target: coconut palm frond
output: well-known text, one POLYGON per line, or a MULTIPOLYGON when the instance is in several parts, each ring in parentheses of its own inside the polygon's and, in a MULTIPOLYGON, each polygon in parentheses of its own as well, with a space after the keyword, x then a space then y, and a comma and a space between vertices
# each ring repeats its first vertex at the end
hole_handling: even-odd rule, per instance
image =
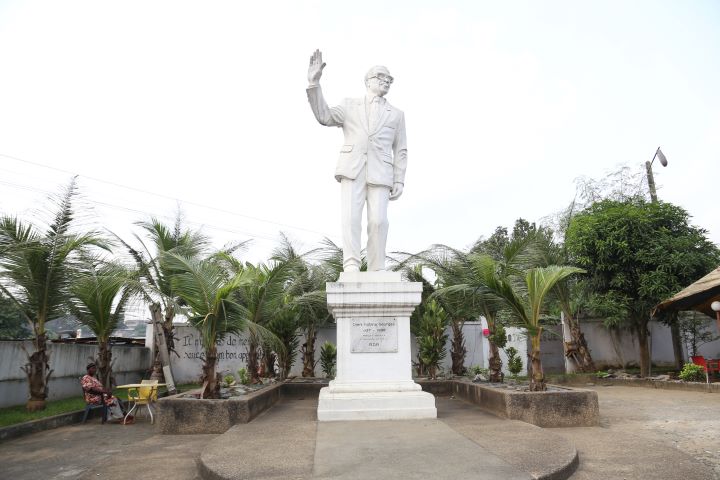
POLYGON ((101 266, 90 265, 75 278, 70 286, 70 307, 71 311, 81 323, 89 327, 100 340, 107 340, 112 332, 116 329, 123 315, 129 296, 125 291, 131 274, 121 265, 109 263, 101 266))

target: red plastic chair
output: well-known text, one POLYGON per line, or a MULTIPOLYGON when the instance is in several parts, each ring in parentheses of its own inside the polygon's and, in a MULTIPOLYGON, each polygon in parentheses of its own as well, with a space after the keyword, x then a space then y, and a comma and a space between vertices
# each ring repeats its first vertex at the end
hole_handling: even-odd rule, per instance
POLYGON ((691 360, 693 364, 701 366, 707 371, 708 367, 705 359, 704 356, 690 356, 691 360))
POLYGON ((691 361, 697 365, 702 366, 705 371, 708 383, 712 377, 716 377, 720 372, 720 359, 705 359, 704 356, 691 356, 691 361))
POLYGON ((706 365, 705 367, 709 375, 714 376, 712 375, 716 375, 720 373, 720 359, 707 359, 706 361, 706 365))

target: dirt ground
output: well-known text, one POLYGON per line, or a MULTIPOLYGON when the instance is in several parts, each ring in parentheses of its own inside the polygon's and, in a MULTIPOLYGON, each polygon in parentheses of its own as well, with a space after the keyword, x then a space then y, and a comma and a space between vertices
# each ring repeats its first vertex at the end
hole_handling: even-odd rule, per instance
POLYGON ((599 393, 601 429, 553 429, 575 443, 580 456, 580 469, 571 479, 600 478, 636 478, 629 463, 634 461, 637 470, 651 464, 672 461, 668 456, 668 447, 688 455, 697 461, 714 469, 716 478, 720 479, 720 395, 713 393, 692 392, 616 386, 585 386, 599 393), (612 463, 618 464, 616 472, 624 475, 617 477, 610 475, 612 463), (598 434, 607 438, 607 442, 598 442, 598 434), (635 447, 644 446, 634 453, 635 447))

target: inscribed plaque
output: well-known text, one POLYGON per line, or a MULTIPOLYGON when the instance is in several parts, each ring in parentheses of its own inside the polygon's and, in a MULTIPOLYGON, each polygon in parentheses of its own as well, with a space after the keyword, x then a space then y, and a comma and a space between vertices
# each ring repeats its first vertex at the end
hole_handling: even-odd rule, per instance
POLYGON ((351 319, 351 353, 396 353, 398 350, 398 328, 397 319, 392 317, 366 317, 364 318, 355 318, 351 319))

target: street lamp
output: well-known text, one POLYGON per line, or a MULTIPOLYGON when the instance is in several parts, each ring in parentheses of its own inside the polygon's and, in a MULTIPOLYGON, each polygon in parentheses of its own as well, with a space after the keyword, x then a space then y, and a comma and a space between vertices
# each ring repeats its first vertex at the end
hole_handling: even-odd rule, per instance
POLYGON ((720 333, 720 301, 713 301, 711 304, 711 308, 716 314, 716 319, 717 323, 718 333, 720 333))
POLYGON ((654 179, 652 171, 652 163, 654 162, 655 158, 659 158, 660 162, 664 168, 666 167, 668 162, 665 156, 659 147, 658 147, 651 161, 647 161, 645 165, 647 174, 648 185, 652 202, 655 203, 658 201, 656 191, 654 179))

